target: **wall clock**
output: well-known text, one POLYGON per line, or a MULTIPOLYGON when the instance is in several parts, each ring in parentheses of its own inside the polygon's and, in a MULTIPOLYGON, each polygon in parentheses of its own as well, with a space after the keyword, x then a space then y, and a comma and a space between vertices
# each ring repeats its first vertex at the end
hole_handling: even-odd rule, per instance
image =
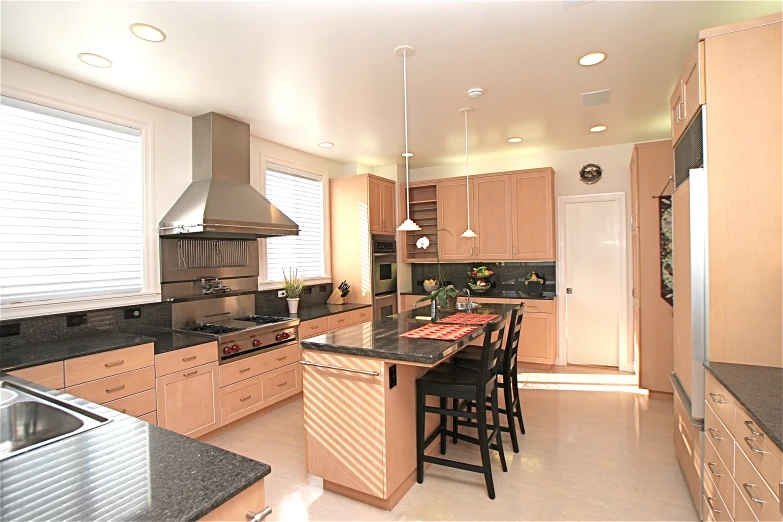
POLYGON ((579 173, 581 179, 584 183, 589 184, 593 184, 597 182, 601 179, 602 175, 602 169, 599 165, 595 164, 588 164, 583 166, 579 173))

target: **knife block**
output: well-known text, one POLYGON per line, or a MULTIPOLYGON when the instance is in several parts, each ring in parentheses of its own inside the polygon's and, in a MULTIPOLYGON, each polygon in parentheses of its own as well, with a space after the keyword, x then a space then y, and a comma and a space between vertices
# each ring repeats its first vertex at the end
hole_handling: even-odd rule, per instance
POLYGON ((333 291, 333 292, 327 300, 327 304, 346 304, 346 298, 341 296, 342 292, 338 289, 333 291))

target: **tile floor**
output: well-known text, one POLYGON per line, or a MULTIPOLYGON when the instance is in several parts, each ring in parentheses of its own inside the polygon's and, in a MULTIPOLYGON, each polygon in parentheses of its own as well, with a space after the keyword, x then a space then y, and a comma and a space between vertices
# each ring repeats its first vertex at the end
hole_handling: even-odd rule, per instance
MULTIPOLYGON (((302 400, 298 400, 207 441, 218 446, 270 464, 273 472, 266 479, 266 502, 275 509, 269 520, 684 520, 698 520, 674 452, 673 437, 672 402, 630 393, 522 389, 522 397, 527 431, 519 454, 513 454, 505 437, 509 472, 502 473, 499 462, 493 467, 497 500, 487 498, 482 475, 434 466, 426 470, 424 484, 415 484, 393 511, 384 511, 323 490, 320 479, 305 474, 302 400)), ((479 463, 477 446, 461 443, 456 446, 449 444, 447 456, 479 463)))

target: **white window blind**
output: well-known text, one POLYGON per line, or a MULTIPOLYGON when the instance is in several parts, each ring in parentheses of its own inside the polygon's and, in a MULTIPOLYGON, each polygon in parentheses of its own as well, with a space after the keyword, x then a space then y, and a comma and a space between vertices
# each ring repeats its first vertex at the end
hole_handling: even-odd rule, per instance
POLYGON ((266 172, 266 198, 300 227, 299 236, 281 236, 267 239, 267 281, 283 281, 283 269, 288 273, 289 267, 298 269, 305 278, 320 278, 325 276, 324 221, 324 208, 323 185, 321 176, 277 165, 268 165, 266 172))
POLYGON ((142 227, 143 215, 143 151, 140 131, 110 123, 2 96, 0 107, 0 304, 78 297, 140 293, 143 285, 142 227))

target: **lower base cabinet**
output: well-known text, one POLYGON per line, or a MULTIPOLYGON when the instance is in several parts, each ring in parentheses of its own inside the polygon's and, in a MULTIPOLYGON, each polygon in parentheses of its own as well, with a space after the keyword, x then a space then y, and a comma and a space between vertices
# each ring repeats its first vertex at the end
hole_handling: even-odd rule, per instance
POLYGON ((219 389, 218 362, 213 362, 157 378, 157 419, 160 426, 179 433, 193 437, 197 437, 219 427, 220 423, 219 411, 219 389))
MULTIPOLYGON (((260 522, 264 520, 267 515, 257 515, 266 509, 265 500, 264 480, 261 480, 238 494, 203 517, 199 520, 206 522, 247 522, 251 517, 255 521, 260 522)), ((271 513, 270 509, 267 514, 271 513)))
POLYGON ((301 367, 298 356, 296 362, 243 380, 224 387, 220 388, 222 425, 226 425, 298 393, 302 390, 301 367))

